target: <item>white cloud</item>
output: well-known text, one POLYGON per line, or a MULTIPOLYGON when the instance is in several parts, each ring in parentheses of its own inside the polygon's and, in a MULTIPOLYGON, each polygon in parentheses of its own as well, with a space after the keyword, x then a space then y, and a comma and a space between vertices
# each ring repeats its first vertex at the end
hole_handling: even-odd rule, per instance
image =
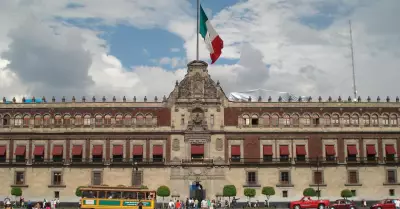
MULTIPOLYGON (((188 60, 194 59, 196 50, 195 22, 193 10, 188 1, 176 0, 172 3, 164 0, 155 0, 150 4, 145 1, 101 0, 95 2, 87 0, 80 1, 85 7, 66 9, 67 0, 52 1, 48 0, 36 1, 29 4, 17 1, 0 1, 0 60, 12 59, 8 68, 4 66, 4 61, 0 62, 0 94, 10 97, 20 95, 53 94, 61 98, 61 94, 70 95, 126 96, 130 99, 134 94, 140 99, 146 94, 151 101, 154 96, 166 95, 173 89, 175 80, 181 80, 186 70, 168 71, 160 67, 166 66, 174 68, 184 67, 188 60), (166 29, 182 38, 185 42, 186 58, 167 56, 156 61, 159 67, 135 66, 131 69, 124 69, 120 61, 109 52, 108 43, 96 36, 102 31, 77 28, 54 21, 54 15, 66 18, 101 18, 104 24, 114 25, 118 23, 124 23, 140 28, 158 28, 166 29), (68 70, 78 61, 90 64, 86 71, 76 67, 77 72, 69 71, 73 76, 61 76, 53 70, 68 70), (21 69, 32 70, 34 66, 49 67, 49 71, 43 71, 40 77, 21 75, 21 69), (76 50, 86 50, 91 56, 72 56, 76 50), (44 76, 53 75, 58 84, 53 84, 44 76), (29 31, 24 33, 16 33, 18 37, 9 35, 12 30, 29 31), (74 84, 67 88, 57 85, 62 82, 74 84), (37 19, 33 24, 26 24, 27 19, 37 19), (82 81, 74 83, 80 79, 93 82, 83 85, 82 81), (57 34, 53 36, 49 27, 54 28, 57 34), (31 61, 27 62, 23 55, 29 55, 31 61), (24 63, 31 65, 24 68, 19 66, 24 63), (52 51, 57 53, 43 54, 44 51, 52 51), (21 50, 15 51, 17 43, 21 50)), ((400 85, 397 80, 400 75, 398 70, 400 53, 399 27, 396 27, 400 14, 396 13, 400 8, 400 2, 396 0, 379 1, 365 0, 311 0, 288 1, 276 0, 267 1, 250 0, 242 1, 217 13, 214 17, 209 17, 224 41, 225 46, 222 57, 230 59, 241 59, 236 65, 212 65, 208 68, 214 80, 220 80, 225 92, 245 90, 252 88, 265 88, 291 92, 302 95, 346 97, 352 95, 351 68, 347 21, 350 17, 353 21, 354 41, 356 56, 357 85, 362 96, 395 96, 400 85), (299 20, 304 16, 316 15, 324 12, 321 8, 333 10, 333 23, 327 28, 318 30, 301 24, 299 20), (344 15, 351 10, 349 16, 344 15)), ((200 42, 200 59, 210 59, 204 43, 200 42)), ((173 48, 170 52, 177 52, 179 48, 173 48)), ((149 54, 144 48, 142 53, 149 54)))
POLYGON ((180 49, 178 48, 171 48, 170 51, 173 52, 180 52, 180 49))

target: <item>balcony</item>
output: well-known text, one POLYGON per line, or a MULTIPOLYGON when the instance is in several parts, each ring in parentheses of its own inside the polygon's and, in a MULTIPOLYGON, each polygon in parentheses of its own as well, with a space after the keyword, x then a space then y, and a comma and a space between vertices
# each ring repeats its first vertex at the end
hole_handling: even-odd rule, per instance
POLYGON ((69 160, 69 163, 72 165, 85 165, 89 164, 94 165, 102 165, 106 163, 106 160, 101 158, 73 158, 69 160))
POLYGON ((269 158, 231 158, 229 159, 229 163, 232 165, 290 165, 292 161, 292 158, 271 158, 267 157, 269 158))
POLYGON ((346 163, 349 164, 378 164, 379 160, 378 157, 373 156, 375 157, 369 156, 371 157, 346 157, 346 163))
POLYGON ((181 161, 182 165, 186 165, 195 166, 197 165, 202 166, 207 165, 212 166, 213 164, 213 159, 199 158, 192 158, 190 159, 182 159, 181 161))
POLYGON ((384 157, 384 163, 389 164, 395 164, 399 163, 399 158, 397 157, 384 157))
POLYGON ((334 156, 325 156, 327 157, 323 157, 320 159, 322 164, 337 164, 338 162, 338 158, 334 156))
POLYGON ((32 164, 33 165, 64 165, 65 161, 64 159, 33 159, 31 160, 32 164))

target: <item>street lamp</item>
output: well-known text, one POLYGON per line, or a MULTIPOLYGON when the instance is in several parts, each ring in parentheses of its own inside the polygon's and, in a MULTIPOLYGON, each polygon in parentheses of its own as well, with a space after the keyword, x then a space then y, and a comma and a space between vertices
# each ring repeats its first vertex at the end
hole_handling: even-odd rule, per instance
POLYGON ((135 172, 136 171, 138 171, 138 164, 136 160, 134 163, 135 172))
MULTIPOLYGON (((321 179, 322 178, 318 179, 317 184, 317 197, 319 201, 320 198, 320 183, 321 179)), ((317 172, 319 176, 319 169, 320 163, 318 155, 317 158, 317 172)))

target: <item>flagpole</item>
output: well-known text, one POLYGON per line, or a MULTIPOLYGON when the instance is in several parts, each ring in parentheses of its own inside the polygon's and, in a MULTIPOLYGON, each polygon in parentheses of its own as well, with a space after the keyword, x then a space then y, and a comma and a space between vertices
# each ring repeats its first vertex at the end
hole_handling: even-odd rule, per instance
POLYGON ((197 40, 196 51, 196 60, 199 60, 199 25, 200 21, 199 18, 200 4, 200 0, 197 0, 197 23, 196 21, 197 28, 196 32, 197 36, 196 35, 197 40))

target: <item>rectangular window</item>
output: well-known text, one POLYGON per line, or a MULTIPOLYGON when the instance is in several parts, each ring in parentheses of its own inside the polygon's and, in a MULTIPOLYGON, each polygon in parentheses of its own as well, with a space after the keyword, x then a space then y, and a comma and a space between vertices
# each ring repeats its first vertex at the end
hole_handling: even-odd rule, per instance
POLYGON ((395 196, 395 190, 393 189, 389 189, 389 196, 395 196))
POLYGON ((259 119, 254 116, 253 117, 251 120, 251 125, 254 126, 258 126, 259 124, 259 119))
POLYGON ((283 190, 282 192, 282 196, 283 198, 287 198, 288 196, 288 191, 287 190, 283 190))
POLYGON ((397 174, 396 170, 387 170, 387 183, 397 183, 397 174))
POLYGON ((315 171, 313 174, 313 183, 319 185, 317 184, 322 184, 324 183, 323 178, 323 172, 321 171, 315 171))
POLYGON ((0 162, 6 162, 7 151, 7 147, 5 146, 0 146, 0 162))
POLYGON ((313 125, 315 126, 319 126, 320 124, 320 122, 319 118, 313 118, 313 125))
POLYGON ((279 181, 281 185, 290 185, 290 175, 289 171, 281 171, 280 173, 280 177, 279 181))
POLYGON ((100 171, 93 171, 92 176, 92 185, 101 185, 102 183, 102 172, 100 171))
POLYGON ((272 162, 273 158, 273 149, 272 145, 263 145, 263 161, 266 162, 272 162))
POLYGON ((185 125, 185 115, 182 114, 181 117, 181 124, 182 126, 185 125))
POLYGON ((54 198, 59 199, 60 197, 60 192, 58 191, 54 191, 54 198))
POLYGON ((240 145, 231 145, 231 161, 234 162, 240 162, 241 156, 241 149, 240 145))
POLYGON ((153 145, 153 162, 163 162, 163 154, 164 150, 163 149, 163 145, 153 145))
POLYGON ((16 173, 15 171, 15 184, 18 185, 25 185, 25 172, 21 171, 17 171, 16 173))
POLYGON ((358 178, 358 172, 356 171, 349 171, 348 174, 348 183, 351 184, 357 184, 359 183, 358 178))
POLYGON ((132 176, 132 186, 139 187, 143 185, 142 181, 143 179, 142 180, 143 176, 143 172, 142 171, 138 171, 134 170, 132 176))
POLYGON ((247 172, 247 185, 257 185, 257 173, 253 171, 249 171, 251 172, 247 172))
POLYGON ((213 126, 214 124, 214 115, 211 115, 210 118, 210 125, 213 126))
POLYGON ((357 195, 357 191, 355 190, 351 190, 353 198, 354 197, 358 196, 357 195))
POLYGON ((56 171, 52 173, 52 185, 62 185, 62 173, 58 171, 56 171))

